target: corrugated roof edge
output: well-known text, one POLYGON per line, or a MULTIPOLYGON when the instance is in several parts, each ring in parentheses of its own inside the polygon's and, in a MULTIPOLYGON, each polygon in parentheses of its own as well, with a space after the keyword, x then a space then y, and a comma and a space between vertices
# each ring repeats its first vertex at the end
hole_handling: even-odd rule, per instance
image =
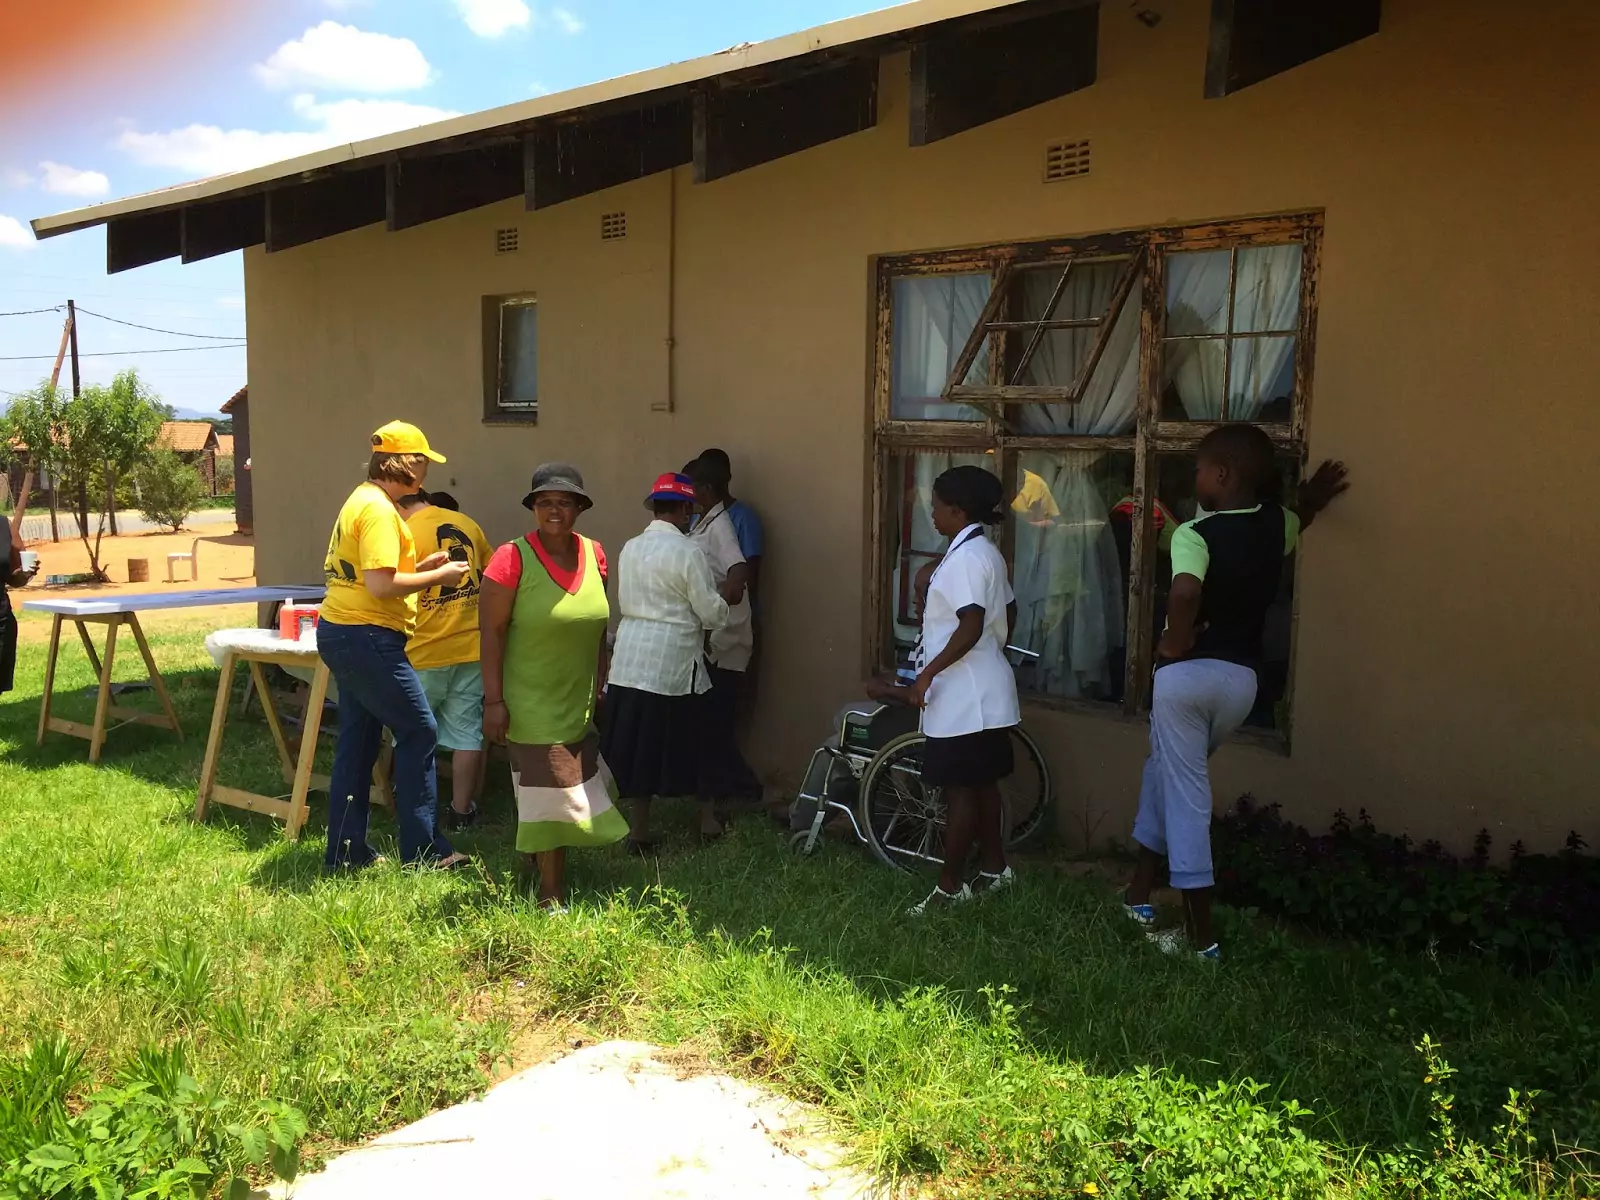
POLYGON ((111 219, 219 197, 304 173, 460 136, 469 135, 702 80, 879 37, 887 37, 938 22, 1021 4, 1028 0, 913 0, 907 3, 840 20, 759 43, 744 43, 703 57, 620 76, 565 91, 327 149, 230 174, 216 176, 31 220, 32 230, 39 239, 99 225, 111 219))

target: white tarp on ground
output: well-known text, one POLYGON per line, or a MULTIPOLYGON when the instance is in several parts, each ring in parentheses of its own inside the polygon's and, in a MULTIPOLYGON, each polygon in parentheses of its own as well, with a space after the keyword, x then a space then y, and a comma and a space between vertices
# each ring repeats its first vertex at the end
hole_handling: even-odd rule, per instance
POLYGON ((839 1149, 819 1138, 803 1107, 742 1081, 715 1075, 689 1076, 659 1060, 657 1047, 609 1041, 525 1071, 496 1086, 482 1100, 447 1109, 332 1161, 322 1173, 272 1188, 272 1196, 301 1200, 437 1200, 454 1195, 555 1200, 864 1200, 875 1193, 866 1179, 841 1165, 839 1149))

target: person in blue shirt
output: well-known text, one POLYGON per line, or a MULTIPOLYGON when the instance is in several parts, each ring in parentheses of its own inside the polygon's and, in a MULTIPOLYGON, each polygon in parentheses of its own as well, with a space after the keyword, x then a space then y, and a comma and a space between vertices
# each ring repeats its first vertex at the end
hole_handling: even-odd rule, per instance
POLYGON ((758 583, 761 562, 764 552, 764 530, 759 516, 751 506, 731 496, 731 464, 728 454, 720 448, 709 448, 700 454, 697 461, 705 467, 718 501, 722 502, 738 536, 741 550, 750 569, 749 589, 753 608, 757 605, 758 583))
POLYGON ((727 453, 719 448, 707 448, 686 470, 707 493, 708 507, 721 503, 736 534, 741 552, 748 567, 746 586, 751 613, 752 652, 743 676, 743 700, 740 711, 741 724, 747 724, 754 707, 758 684, 762 645, 760 605, 760 584, 764 551, 764 530, 759 516, 751 506, 731 495, 731 462, 727 453))

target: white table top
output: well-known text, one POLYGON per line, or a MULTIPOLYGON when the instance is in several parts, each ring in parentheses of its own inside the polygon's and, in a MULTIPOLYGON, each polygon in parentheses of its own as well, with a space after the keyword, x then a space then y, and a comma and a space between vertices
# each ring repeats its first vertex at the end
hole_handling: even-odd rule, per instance
POLYGON ((299 640, 283 638, 277 630, 253 628, 219 630, 207 636, 205 646, 213 661, 220 666, 227 651, 231 651, 283 654, 305 659, 313 668, 319 655, 314 630, 299 640))
POLYGON ((268 586, 224 588, 101 596, 61 597, 29 597, 24 594, 21 607, 25 610, 55 614, 68 617, 100 616, 151 611, 250 603, 297 602, 320 603, 326 594, 324 586, 302 586, 268 586))

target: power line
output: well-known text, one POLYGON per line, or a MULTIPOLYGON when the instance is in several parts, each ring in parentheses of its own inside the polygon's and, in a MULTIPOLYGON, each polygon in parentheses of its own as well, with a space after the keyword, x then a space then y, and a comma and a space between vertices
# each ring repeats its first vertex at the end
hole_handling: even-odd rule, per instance
MULTIPOLYGON (((149 349, 130 351, 87 352, 78 357, 110 357, 155 354, 222 349, 246 349, 246 342, 241 340, 228 345, 201 346, 149 349)), ((54 360, 57 356, 53 354, 24 356, 0 356, 0 362, 13 361, 31 361, 54 360)))
POLYGON ((29 310, 24 310, 9 312, 0 312, 0 317, 10 317, 58 312, 63 311, 63 306, 54 306, 54 307, 29 310))
POLYGON ((239 341, 242 335, 215 335, 174 331, 131 322, 85 309, 79 306, 75 312, 100 318, 123 326, 174 336, 223 341, 239 341))

